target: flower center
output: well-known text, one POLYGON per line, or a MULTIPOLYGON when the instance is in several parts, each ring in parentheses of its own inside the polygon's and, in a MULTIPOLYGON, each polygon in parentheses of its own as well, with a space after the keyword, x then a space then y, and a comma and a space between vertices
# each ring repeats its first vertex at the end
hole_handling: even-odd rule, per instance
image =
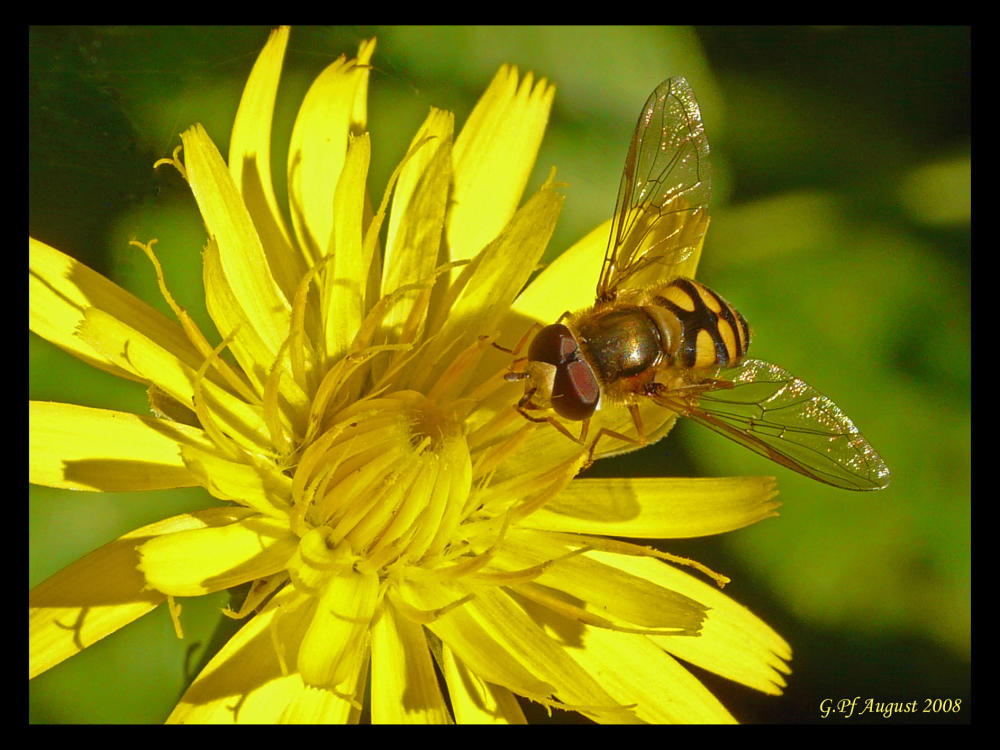
POLYGON ((369 570, 378 570, 396 562, 412 563, 441 554, 462 518, 471 487, 471 459, 460 421, 441 410, 423 395, 414 391, 400 391, 386 396, 361 400, 338 413, 330 427, 313 441, 303 453, 292 484, 297 507, 310 528, 327 527, 327 543, 333 548, 346 541, 369 570))

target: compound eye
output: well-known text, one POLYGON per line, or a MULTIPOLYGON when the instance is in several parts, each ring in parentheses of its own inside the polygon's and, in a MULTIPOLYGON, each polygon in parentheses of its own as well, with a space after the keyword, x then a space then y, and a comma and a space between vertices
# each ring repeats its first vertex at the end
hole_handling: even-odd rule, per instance
POLYGON ((581 359, 569 362, 557 367, 552 392, 552 408, 561 416, 567 419, 581 421, 590 417, 595 410, 600 399, 600 385, 592 370, 586 361, 581 359))
POLYGON ((543 362, 557 366, 575 359, 579 348, 575 338, 569 329, 561 324, 552 324, 541 329, 530 345, 528 355, 531 361, 543 362))

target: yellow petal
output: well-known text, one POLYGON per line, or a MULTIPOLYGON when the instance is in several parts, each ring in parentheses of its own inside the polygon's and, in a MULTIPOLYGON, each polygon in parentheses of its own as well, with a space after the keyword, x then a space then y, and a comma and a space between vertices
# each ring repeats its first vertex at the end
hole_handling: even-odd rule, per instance
POLYGON ((76 333, 89 309, 100 309, 157 342, 179 359, 195 366, 201 361, 201 357, 185 336, 180 326, 150 306, 83 264, 38 240, 29 238, 29 324, 31 330, 89 364, 130 379, 138 379, 130 369, 117 366, 104 352, 96 350, 76 333))
POLYGON ((603 688, 622 704, 631 705, 637 718, 650 723, 683 723, 698 724, 735 723, 733 717, 701 681, 644 636, 617 632, 600 628, 585 626, 579 644, 571 643, 568 648, 570 655, 590 673, 599 679, 603 688))
MULTIPOLYGON (((294 675, 303 688, 295 694, 294 699, 280 717, 279 723, 299 724, 357 723, 360 712, 358 702, 346 699, 344 694, 331 688, 321 688, 303 683, 300 675, 294 675)), ((349 695, 357 694, 363 690, 365 673, 364 668, 367 664, 366 654, 362 651, 360 656, 355 660, 350 678, 353 684, 359 685, 349 695)))
MULTIPOLYGON (((586 235, 545 267, 520 294, 512 305, 512 311, 525 318, 546 324, 553 323, 565 312, 584 309, 594 304, 597 285, 606 250, 611 224, 610 219, 586 235)), ((510 333, 515 336, 526 329, 524 322, 518 322, 510 333)))
POLYGON ((523 526, 547 530, 642 538, 670 539, 703 536, 728 532, 777 515, 778 502, 772 500, 776 493, 774 479, 766 477, 695 478, 649 478, 577 479, 546 505, 522 521, 523 526))
POLYGON ((467 611, 464 604, 454 609, 446 610, 472 593, 464 587, 450 587, 419 584, 412 581, 402 581, 396 592, 406 604, 422 611, 433 612, 447 610, 444 614, 434 617, 427 627, 436 635, 475 673, 488 682, 506 687, 519 695, 550 695, 555 688, 518 661, 512 658, 488 636, 481 625, 476 622, 476 617, 467 611))
POLYGON ((228 164, 230 172, 253 220, 276 281, 287 299, 291 299, 306 267, 305 260, 293 247, 274 193, 270 164, 271 146, 271 128, 274 115, 274 105, 289 33, 288 27, 281 27, 272 31, 248 78, 235 119, 230 140, 228 164))
POLYGON ((367 116, 367 91, 370 60, 375 48, 375 40, 361 43, 357 60, 346 60, 343 56, 329 66, 317 77, 304 98, 293 129, 288 159, 288 186, 292 220, 300 245, 312 264, 332 251, 334 195, 346 157, 349 137, 365 131, 367 116))
POLYGON ((455 182, 448 222, 448 237, 452 260, 471 258, 496 237, 514 214, 532 169, 548 118, 555 89, 543 79, 535 83, 529 72, 519 84, 517 70, 505 65, 500 70, 470 115, 455 143, 455 182))
MULTIPOLYGON (((411 155, 403 167, 396 185, 387 233, 382 294, 388 294, 405 285, 428 281, 439 262, 439 252, 452 175, 452 142, 454 119, 452 113, 433 108, 410 144, 411 155)), ((390 327, 402 325, 410 311, 417 292, 397 303, 387 315, 385 324, 390 327)))
POLYGON ((194 486, 199 480, 186 467, 181 457, 181 445, 196 445, 211 451, 212 445, 201 430, 174 422, 115 411, 49 402, 29 402, 29 481, 36 484, 71 489, 106 491, 129 491, 194 486))
POLYGON ((232 508, 232 517, 200 528, 163 535, 143 543, 140 547, 140 568, 150 586, 164 593, 176 596, 195 596, 217 591, 270 575, 283 569, 297 547, 297 538, 288 530, 287 519, 280 521, 264 517, 249 509, 232 508))
POLYGON ((555 227, 563 201, 563 196, 556 192, 550 183, 540 190, 514 215, 498 237, 477 257, 468 274, 469 278, 449 316, 467 325, 477 325, 479 330, 491 330, 497 323, 501 313, 505 313, 530 276, 541 257, 555 227))
POLYGON ((379 598, 379 576, 375 573, 357 572, 348 564, 342 568, 334 570, 316 605, 316 609, 299 649, 297 665, 304 681, 309 685, 332 688, 342 692, 341 683, 353 680, 356 673, 358 660, 368 653, 371 621, 379 598))
MULTIPOLYGON (((458 657, 485 680, 506 687, 519 694, 542 701, 551 696, 598 721, 628 721, 630 714, 614 700, 507 594, 497 587, 476 587, 473 598, 430 622, 427 627, 452 649, 458 657)), ((414 586, 410 593, 420 593, 414 586)), ((435 601, 432 596, 424 602, 435 601)))
MULTIPOLYGON (((177 401, 194 410, 195 384, 199 382, 197 370, 179 359, 156 340, 149 338, 121 321, 96 308, 88 308, 77 332, 94 350, 102 353, 108 361, 133 374, 134 379, 154 384, 177 401)), ((223 421, 232 437, 241 441, 243 445, 261 452, 267 451, 270 444, 269 436, 258 411, 207 379, 201 379, 201 391, 207 407, 218 420, 223 421)))
POLYGON ((249 377, 253 381, 255 393, 259 395, 265 390, 265 382, 273 366, 281 369, 283 376, 278 382, 279 391, 283 398, 281 405, 287 404, 292 412, 285 416, 294 421, 308 411, 309 402, 300 385, 290 374, 291 367, 287 351, 283 352, 281 361, 277 363, 268 345, 261 338, 246 317, 246 311, 237 296, 237 291, 230 285, 223 267, 218 245, 214 238, 210 238, 203 252, 203 275, 206 293, 206 305, 219 331, 231 332, 233 336, 229 346, 249 377))
POLYGON ((182 133, 185 166, 189 183, 208 231, 218 248, 222 278, 214 279, 212 283, 224 283, 231 291, 233 300, 241 312, 241 325, 234 330, 224 328, 216 321, 222 336, 234 335, 233 352, 249 376, 260 378, 253 365, 261 362, 272 363, 289 332, 290 320, 290 303, 275 282, 259 236, 225 162, 203 127, 196 125, 182 133))
POLYGON ((371 702, 372 722, 379 724, 420 723, 451 723, 451 716, 440 690, 423 627, 398 615, 393 606, 384 606, 372 627, 371 666, 372 671, 371 702))
POLYGON ((180 452, 191 475, 217 498, 235 502, 275 518, 287 517, 290 511, 289 503, 292 479, 277 469, 269 469, 263 464, 256 465, 228 460, 220 455, 217 449, 203 449, 191 446, 183 446, 180 452))
POLYGON ((348 697, 306 686, 298 673, 287 669, 289 660, 294 666, 295 650, 308 624, 311 608, 304 603, 304 597, 290 585, 276 594, 260 614, 255 615, 217 652, 184 694, 168 719, 168 723, 233 723, 266 724, 282 722, 340 723, 356 719, 358 712, 348 697))
POLYGON ((366 183, 371 153, 370 140, 367 133, 350 140, 346 159, 340 174, 332 209, 334 218, 332 255, 325 270, 322 307, 324 315, 327 360, 331 362, 346 354, 359 329, 366 310, 366 294, 372 257, 366 257, 363 239, 366 196, 366 183))
MULTIPOLYGON (((457 299, 453 301, 444 326, 422 354, 422 361, 416 363, 410 375, 417 380, 410 386, 419 390, 430 387, 424 383, 433 383, 454 360, 457 351, 475 341, 478 337, 495 333, 508 312, 511 303, 530 275, 541 256, 555 226, 563 199, 548 183, 534 195, 513 217, 500 234, 473 262, 461 271, 457 288, 461 289, 457 299)), ((469 367, 464 382, 469 381, 475 371, 469 367)))
MULTIPOLYGON (((608 248, 612 220, 608 220, 585 236, 547 265, 519 296, 511 308, 520 316, 547 324, 553 322, 565 312, 582 310, 594 304, 597 285, 608 248)), ((697 269, 704 240, 703 235, 695 249, 683 262, 669 268, 667 274, 662 271, 649 284, 664 283, 678 276, 693 278, 697 269)))
POLYGON ((744 607, 730 599, 717 588, 673 567, 648 558, 630 557, 594 551, 592 556, 652 582, 682 593, 704 604, 708 609, 699 637, 649 636, 652 641, 672 654, 690 663, 769 694, 780 694, 785 684, 783 676, 790 671, 786 663, 791 657, 791 648, 774 630, 744 607))
POLYGON ((485 681, 458 659, 450 647, 442 643, 442 672, 448 686, 449 698, 457 724, 523 724, 528 723, 516 698, 508 689, 485 681))
POLYGON ((29 678, 41 673, 150 611, 165 599, 164 594, 149 589, 138 568, 138 546, 161 535, 228 521, 243 514, 239 509, 218 508, 169 518, 131 532, 76 561, 36 587, 29 594, 29 678))
POLYGON ((698 632, 705 616, 705 608, 700 601, 653 582, 604 564, 590 553, 571 555, 574 546, 553 535, 516 528, 509 531, 502 546, 493 556, 497 567, 515 571, 539 565, 545 566, 538 575, 532 577, 531 585, 548 587, 571 600, 587 605, 587 609, 603 617, 641 628, 672 629, 692 635, 698 632))

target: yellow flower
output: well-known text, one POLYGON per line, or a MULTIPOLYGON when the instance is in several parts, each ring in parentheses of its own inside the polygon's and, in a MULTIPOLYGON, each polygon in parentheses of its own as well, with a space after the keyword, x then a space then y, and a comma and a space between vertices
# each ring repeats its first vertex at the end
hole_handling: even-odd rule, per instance
MULTIPOLYGON (((175 722, 357 722, 368 687, 373 722, 523 722, 521 698, 604 722, 723 722, 733 718, 681 660, 766 692, 780 694, 790 649, 769 627, 684 567, 700 566, 619 538, 697 537, 738 528, 774 514, 770 479, 573 479, 588 458, 585 447, 517 413, 518 386, 503 379, 512 359, 491 342, 514 343, 532 326, 590 303, 608 224, 586 237, 526 286, 551 235, 562 200, 552 180, 521 202, 554 94, 552 86, 503 66, 456 138, 451 113, 432 109, 376 206, 368 203, 366 97, 373 41, 362 44, 356 60, 338 59, 321 74, 305 97, 293 131, 288 166, 289 224, 279 210, 270 173, 270 121, 288 30, 273 32, 243 93, 226 162, 198 124, 182 134, 182 151, 171 160, 189 182, 208 231, 203 274, 208 309, 222 339, 213 345, 169 295, 151 242, 144 246, 179 325, 58 250, 29 238, 30 329, 86 362, 148 386, 152 417, 44 401, 30 404, 29 478, 40 485, 94 491, 142 490, 200 485, 227 504, 139 528, 74 563, 33 590, 29 599, 29 676, 36 675, 166 602, 180 631, 181 616, 174 600, 251 584, 245 601, 229 615, 246 621, 193 681, 169 718, 175 722)), ((610 411, 594 424, 628 433, 631 416, 610 411)), ((655 439, 674 421, 658 410, 643 415, 655 439)), ((609 439, 600 456, 630 447, 609 439)))

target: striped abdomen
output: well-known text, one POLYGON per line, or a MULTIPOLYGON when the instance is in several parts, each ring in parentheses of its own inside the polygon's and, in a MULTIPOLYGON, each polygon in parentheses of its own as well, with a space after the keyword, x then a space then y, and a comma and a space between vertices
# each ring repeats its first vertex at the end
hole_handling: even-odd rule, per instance
POLYGON ((730 367, 739 364, 746 355, 750 340, 750 330, 745 318, 729 303, 714 291, 692 279, 678 278, 665 287, 655 290, 648 299, 647 308, 668 335, 669 344, 667 353, 673 365, 688 368, 697 368, 711 366, 730 367))

